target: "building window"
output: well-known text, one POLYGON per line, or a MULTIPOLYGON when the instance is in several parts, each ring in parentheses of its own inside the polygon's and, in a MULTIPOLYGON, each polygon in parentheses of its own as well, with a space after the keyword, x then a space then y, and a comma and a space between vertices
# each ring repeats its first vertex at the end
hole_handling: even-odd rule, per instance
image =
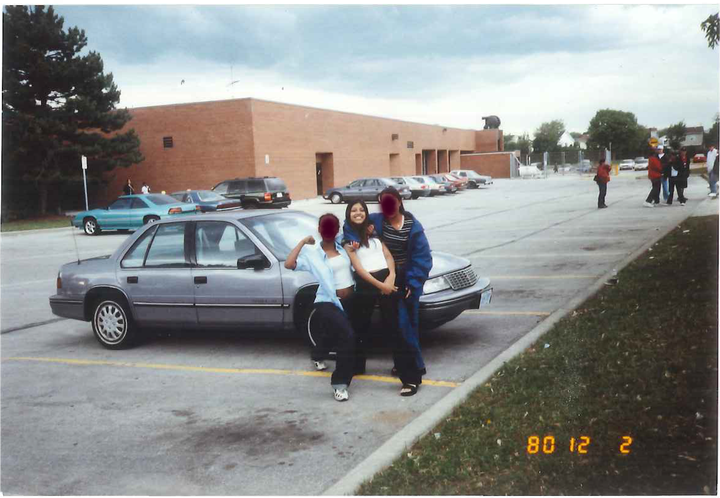
POLYGON ((163 137, 163 144, 164 148, 173 148, 173 137, 171 136, 167 137, 163 137))
POLYGON ((414 148, 414 142, 410 141, 408 141, 407 144, 407 148, 410 149, 414 148))

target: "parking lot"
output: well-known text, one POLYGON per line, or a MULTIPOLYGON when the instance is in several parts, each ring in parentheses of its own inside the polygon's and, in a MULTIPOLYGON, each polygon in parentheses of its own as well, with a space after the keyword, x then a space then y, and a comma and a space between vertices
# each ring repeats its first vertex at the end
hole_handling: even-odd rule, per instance
MULTIPOLYGON (((1 236, 1 265, 2 492, 8 494, 258 495, 321 494, 397 432, 560 307, 664 229, 677 224, 706 201, 706 183, 696 176, 689 179, 688 204, 647 208, 641 206, 650 188, 645 172, 623 171, 609 183, 606 210, 596 210, 597 188, 589 175, 551 175, 548 179, 498 180, 491 187, 405 202, 405 206, 423 223, 432 249, 469 258, 478 275, 489 277, 495 290, 489 307, 470 311, 422 337, 422 345, 428 372, 417 396, 400 398, 398 381, 388 375, 393 362, 386 344, 376 340, 365 375, 354 379, 347 404, 333 401, 327 373, 313 371, 302 339, 291 334, 206 332, 166 332, 154 334, 134 350, 106 351, 95 340, 89 323, 58 319, 49 312, 48 297, 54 293, 56 272, 62 263, 112 252, 129 235, 108 233, 92 238, 70 229, 1 236)), ((314 200, 295 202, 292 207, 317 215, 330 211, 343 218, 346 205, 314 200)))

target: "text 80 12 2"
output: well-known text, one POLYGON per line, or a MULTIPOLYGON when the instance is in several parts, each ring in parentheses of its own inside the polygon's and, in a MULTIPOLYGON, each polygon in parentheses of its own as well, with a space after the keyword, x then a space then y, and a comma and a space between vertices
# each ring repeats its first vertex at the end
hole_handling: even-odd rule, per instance
MULTIPOLYGON (((551 435, 547 435, 543 437, 533 435, 528 437, 526 449, 528 454, 544 454, 548 455, 554 453, 558 447, 555 437, 551 435)), ((586 436, 581 436, 577 438, 572 437, 567 445, 570 453, 587 454, 592 442, 591 438, 586 436)), ((631 436, 623 436, 618 444, 618 451, 622 454, 630 454, 633 440, 631 436)))

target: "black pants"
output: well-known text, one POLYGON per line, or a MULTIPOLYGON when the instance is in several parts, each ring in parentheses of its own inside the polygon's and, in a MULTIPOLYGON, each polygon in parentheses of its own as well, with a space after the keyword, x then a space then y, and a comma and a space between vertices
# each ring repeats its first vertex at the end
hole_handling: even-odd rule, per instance
POLYGON ((687 199, 684 196, 684 187, 680 186, 685 184, 683 180, 680 180, 676 177, 669 177, 669 194, 667 202, 668 204, 672 204, 675 189, 677 189, 678 197, 678 202, 685 203, 687 199))
POLYGON ((597 182, 599 190, 598 201, 598 207, 602 207, 605 206, 605 199, 607 191, 607 183, 602 181, 597 182))
MULTIPOLYGON (((380 302, 381 313, 383 318, 383 326, 386 330, 390 326, 390 334, 394 329, 393 325, 398 319, 392 311, 392 304, 389 296, 385 296, 373 285, 361 278, 356 276, 356 289, 350 315, 355 333, 355 373, 361 373, 365 372, 367 356, 367 347, 371 322, 376 303, 380 302)), ((388 268, 370 273, 373 277, 380 281, 384 281, 389 274, 388 268)))
POLYGON ((652 187, 650 192, 647 198, 646 197, 646 202, 659 204, 659 198, 661 186, 662 178, 656 179, 651 179, 652 187))
MULTIPOLYGON (((331 385, 350 385, 354 372, 355 334, 348 315, 332 303, 323 302, 314 304, 314 310, 311 322, 312 336, 315 341, 311 354, 313 360, 320 361, 328 356, 330 344, 334 344, 336 352, 336 368, 332 375, 331 380, 331 385)), ((345 301, 342 306, 346 307, 345 301)))

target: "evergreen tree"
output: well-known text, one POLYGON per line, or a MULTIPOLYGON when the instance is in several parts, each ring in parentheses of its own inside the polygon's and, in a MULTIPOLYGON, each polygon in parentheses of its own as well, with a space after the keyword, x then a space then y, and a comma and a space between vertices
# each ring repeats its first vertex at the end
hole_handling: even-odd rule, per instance
POLYGON ((103 62, 99 54, 93 51, 80 55, 87 43, 84 31, 75 27, 63 30, 64 19, 55 14, 53 7, 6 6, 3 15, 3 181, 21 181, 33 185, 38 195, 39 213, 46 213, 48 187, 61 188, 82 179, 80 155, 88 156, 88 174, 94 181, 102 181, 102 174, 119 166, 126 167, 144 160, 139 151, 140 141, 134 130, 118 133, 132 117, 127 110, 115 110, 121 96, 111 73, 103 74, 103 62))

